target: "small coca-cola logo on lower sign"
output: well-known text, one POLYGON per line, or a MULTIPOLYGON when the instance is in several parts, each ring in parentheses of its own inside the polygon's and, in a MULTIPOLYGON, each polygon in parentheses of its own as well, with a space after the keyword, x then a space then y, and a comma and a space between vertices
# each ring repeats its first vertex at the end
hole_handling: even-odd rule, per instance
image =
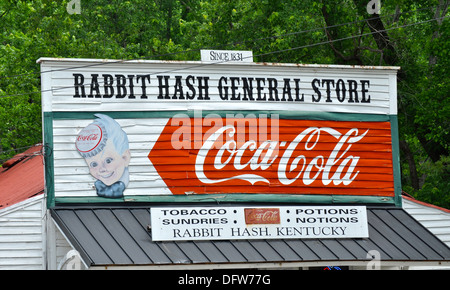
POLYGON ((245 223, 248 224, 280 224, 280 209, 278 208, 246 208, 244 209, 245 215, 245 223))

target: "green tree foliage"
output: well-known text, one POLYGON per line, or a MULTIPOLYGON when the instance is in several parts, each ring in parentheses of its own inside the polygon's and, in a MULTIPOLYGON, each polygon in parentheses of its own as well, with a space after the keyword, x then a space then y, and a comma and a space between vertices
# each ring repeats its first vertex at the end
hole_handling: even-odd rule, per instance
POLYGON ((80 0, 81 14, 69 14, 66 8, 68 1, 32 0, 0 0, 0 160, 5 160, 27 146, 41 142, 40 75, 36 60, 41 57, 198 60, 200 56, 199 49, 206 48, 253 50, 255 61, 266 62, 379 65, 402 66, 398 79, 398 91, 402 176, 404 190, 423 200, 450 208, 449 193, 449 78, 450 24, 448 18, 449 0, 382 0, 380 14, 368 14, 366 8, 369 0, 306 0, 151 0, 80 0))

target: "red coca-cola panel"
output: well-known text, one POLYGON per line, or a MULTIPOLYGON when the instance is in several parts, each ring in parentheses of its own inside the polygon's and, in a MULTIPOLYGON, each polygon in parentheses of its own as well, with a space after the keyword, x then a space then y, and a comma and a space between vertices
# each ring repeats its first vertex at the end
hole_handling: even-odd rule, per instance
POLYGON ((297 194, 357 195, 394 196, 391 136, 390 122, 325 121, 255 118, 251 119, 227 118, 173 118, 168 121, 148 156, 156 170, 173 194, 216 194, 220 193, 297 194))
POLYGON ((244 210, 245 218, 245 222, 247 225, 252 224, 280 224, 280 209, 278 208, 245 208, 244 210))

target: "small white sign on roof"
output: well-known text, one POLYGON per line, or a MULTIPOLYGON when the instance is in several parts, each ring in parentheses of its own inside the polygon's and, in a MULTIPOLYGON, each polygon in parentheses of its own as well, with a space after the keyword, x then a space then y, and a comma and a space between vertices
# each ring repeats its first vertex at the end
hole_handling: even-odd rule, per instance
POLYGON ((201 61, 205 62, 232 63, 253 63, 253 56, 252 51, 246 51, 224 50, 201 50, 201 61))

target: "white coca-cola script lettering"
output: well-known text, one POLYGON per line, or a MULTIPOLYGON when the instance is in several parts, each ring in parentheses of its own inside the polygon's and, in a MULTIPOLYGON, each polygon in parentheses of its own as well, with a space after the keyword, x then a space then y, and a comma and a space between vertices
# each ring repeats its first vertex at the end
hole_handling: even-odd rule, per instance
POLYGON ((255 216, 256 219, 261 221, 261 223, 274 223, 279 220, 279 212, 277 211, 265 211, 267 212, 260 213, 256 213, 255 216))
POLYGON ((360 135, 358 128, 353 128, 343 134, 333 128, 325 127, 309 127, 296 136, 292 142, 272 140, 266 140, 258 146, 256 141, 248 140, 238 148, 238 144, 233 138, 237 130, 231 124, 220 128, 205 140, 198 153, 195 162, 195 172, 198 179, 205 184, 214 184, 237 179, 246 181, 253 185, 258 182, 270 184, 269 180, 260 174, 240 174, 219 179, 209 178, 205 173, 205 160, 214 156, 214 169, 219 170, 230 164, 238 171, 245 169, 264 171, 278 163, 277 178, 282 185, 289 185, 299 180, 305 185, 309 185, 319 179, 325 187, 331 183, 335 185, 349 185, 354 181, 360 171, 355 171, 360 157, 347 154, 353 145, 360 141, 368 133, 369 129, 360 135), (336 142, 333 149, 328 156, 316 154, 311 160, 311 155, 324 134, 330 134, 336 142), (229 138, 217 151, 216 155, 212 156, 214 147, 218 148, 216 142, 222 140, 223 134, 227 134, 229 138), (242 158, 246 151, 250 151, 254 155, 246 162, 242 164, 242 158), (308 157, 298 152, 309 153, 308 157), (287 149, 282 151, 283 146, 287 149))

